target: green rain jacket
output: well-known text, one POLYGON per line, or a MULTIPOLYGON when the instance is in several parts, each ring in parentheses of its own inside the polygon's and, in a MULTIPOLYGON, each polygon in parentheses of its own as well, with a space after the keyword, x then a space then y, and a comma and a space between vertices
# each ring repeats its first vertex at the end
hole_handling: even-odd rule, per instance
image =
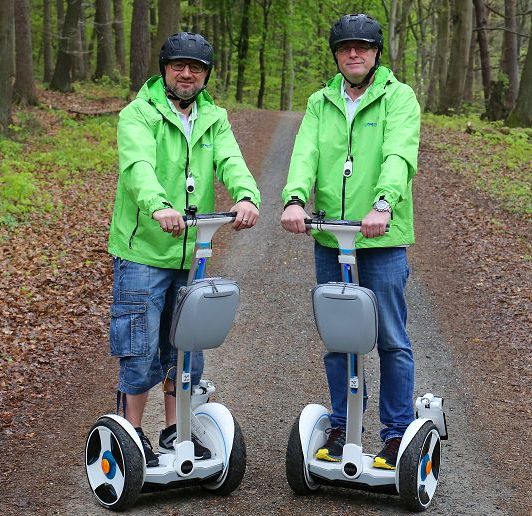
POLYGON ((228 121, 226 110, 216 106, 207 92, 203 91, 197 98, 198 117, 195 121, 188 144, 181 121, 168 104, 161 76, 154 76, 145 83, 134 100, 120 112, 118 128, 119 176, 109 240, 108 250, 113 255, 135 262, 163 268, 190 269, 197 229, 189 227, 178 239, 161 230, 159 223, 152 218, 153 211, 171 207, 183 213, 187 205, 197 205, 199 213, 213 212, 215 203, 214 174, 225 186, 235 202, 248 196, 257 207, 260 202, 260 195, 255 182, 245 163, 228 121), (188 194, 185 186, 187 168, 195 180, 195 192, 188 194))
MULTIPOLYGON (((287 182, 282 195, 285 203, 295 196, 306 203, 315 188, 315 210, 325 210, 327 219, 361 220, 369 213, 375 201, 383 197, 389 202, 393 210, 390 231, 382 236, 369 239, 358 233, 356 243, 359 248, 400 246, 414 243, 412 191, 412 179, 416 172, 420 127, 420 109, 413 90, 407 85, 399 82, 388 68, 380 66, 375 75, 374 80, 363 96, 350 126, 347 121, 345 100, 342 95, 342 75, 338 74, 328 82, 324 88, 315 93, 309 98, 307 108, 294 145, 287 182), (348 179, 343 176, 344 166, 349 154, 349 136, 350 132, 353 173, 348 179)), ((313 235, 320 244, 330 247, 339 247, 332 233, 314 231, 313 235)))

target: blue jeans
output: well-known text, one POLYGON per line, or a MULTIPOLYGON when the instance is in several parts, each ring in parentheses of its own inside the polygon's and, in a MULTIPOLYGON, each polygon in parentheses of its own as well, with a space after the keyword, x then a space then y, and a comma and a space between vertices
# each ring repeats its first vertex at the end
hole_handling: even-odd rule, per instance
MULTIPOLYGON (((178 289, 187 283, 188 271, 160 268, 115 258, 114 268, 113 302, 111 309, 110 344, 111 354, 120 358, 119 391, 134 395, 146 392, 166 378, 175 380, 177 351, 170 343, 169 334, 173 310, 178 289)), ((204 365, 203 352, 192 352, 191 377, 192 385, 197 385, 200 381, 204 365)))
MULTIPOLYGON (((378 307, 378 333, 377 346, 380 359, 380 420, 383 426, 380 435, 383 441, 396 437, 401 437, 410 423, 414 420, 413 394, 414 380, 414 360, 410 341, 406 331, 407 307, 404 291, 409 273, 406 248, 396 248, 357 249, 357 259, 360 285, 372 290, 376 295, 378 307)), ((327 352, 324 357, 325 366, 331 399, 332 411, 330 418, 332 427, 346 426, 347 400, 347 354, 327 352)), ((316 275, 318 284, 334 281, 342 281, 338 257, 338 249, 325 247, 315 242, 316 275)))

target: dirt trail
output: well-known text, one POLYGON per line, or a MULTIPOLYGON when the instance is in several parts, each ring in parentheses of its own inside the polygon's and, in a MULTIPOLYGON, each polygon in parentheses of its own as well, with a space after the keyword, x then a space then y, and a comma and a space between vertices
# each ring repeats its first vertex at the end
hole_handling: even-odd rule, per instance
MULTIPOLYGON (((315 331, 309 292, 313 285, 312 240, 283 233, 278 223, 281 210, 279 194, 284 182, 294 135, 301 115, 285 113, 278 116, 279 121, 262 164, 259 184, 263 198, 260 224, 252 231, 224 235, 223 253, 216 258, 211 272, 238 279, 242 292, 242 300, 236 325, 223 347, 208 354, 205 375, 217 384, 216 400, 227 405, 241 424, 248 448, 248 468, 241 488, 228 498, 215 498, 197 487, 141 496, 132 514, 366 514, 397 514, 403 512, 397 498, 342 489, 323 488, 316 496, 305 498, 293 496, 285 480, 284 459, 288 433, 294 419, 307 402, 328 403, 327 391, 322 363, 323 348, 315 331)), ((413 340, 416 362, 416 394, 432 391, 445 396, 450 437, 444 444, 444 460, 441 483, 431 511, 435 514, 524 514, 527 507, 525 485, 510 486, 511 477, 503 472, 494 477, 493 454, 485 446, 481 420, 474 419, 474 411, 486 401, 481 390, 471 387, 471 376, 465 376, 462 351, 457 340, 450 339, 448 329, 439 323, 447 312, 438 303, 438 292, 445 286, 432 284, 430 254, 416 251, 431 243, 426 231, 422 231, 419 244, 410 250, 412 274, 408 291, 410 314, 409 329, 413 340)), ((94 360, 74 368, 76 380, 70 397, 57 400, 45 413, 56 425, 43 432, 44 421, 39 423, 39 438, 46 448, 43 452, 38 445, 24 458, 35 460, 34 470, 25 477, 19 469, 14 471, 9 487, 1 495, 7 499, 7 513, 93 515, 109 513, 96 505, 87 488, 83 468, 82 444, 85 433, 97 416, 113 408, 112 401, 116 364, 105 356, 107 346, 102 342, 94 360), (61 421, 66 407, 70 418, 61 426, 61 421), (66 440, 63 432, 69 432, 73 438, 66 440)), ((371 397, 363 445, 371 449, 378 449, 378 360, 373 352, 368 361, 371 397)), ((147 410, 145 427, 154 442, 161 426, 160 393, 154 391, 147 410)), ((423 204, 417 214, 417 225, 424 223, 429 208, 423 204)))

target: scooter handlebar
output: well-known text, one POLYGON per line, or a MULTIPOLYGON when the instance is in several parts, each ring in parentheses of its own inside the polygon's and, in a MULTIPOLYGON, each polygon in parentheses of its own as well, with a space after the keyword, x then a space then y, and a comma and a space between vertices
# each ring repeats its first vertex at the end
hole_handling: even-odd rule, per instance
MULTIPOLYGON (((322 230, 333 229, 336 227, 342 227, 347 228, 351 227, 356 228, 359 228, 354 230, 359 232, 363 221, 345 220, 324 219, 314 218, 306 218, 304 222, 307 229, 313 229, 322 230)), ((388 232, 391 224, 386 224, 386 232, 388 232)))
POLYGON ((219 220, 220 222, 227 223, 233 222, 237 216, 237 212, 218 212, 214 213, 199 214, 191 216, 185 215, 183 217, 184 222, 188 226, 201 225, 201 221, 208 222, 219 220))

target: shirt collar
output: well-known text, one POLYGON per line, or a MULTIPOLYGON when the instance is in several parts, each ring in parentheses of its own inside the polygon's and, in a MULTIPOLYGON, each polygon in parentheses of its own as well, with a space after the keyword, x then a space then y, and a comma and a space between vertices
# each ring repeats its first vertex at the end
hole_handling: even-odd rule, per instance
MULTIPOLYGON (((198 117, 197 103, 198 102, 194 101, 191 112, 188 118, 188 121, 191 122, 195 121, 198 117)), ((178 110, 170 98, 167 97, 168 104, 171 109, 177 116, 184 117, 185 115, 178 110)))
POLYGON ((343 79, 340 87, 342 96, 349 102, 353 102, 357 103, 360 102, 368 90, 366 89, 362 95, 355 100, 351 99, 347 92, 347 87, 348 87, 345 79, 343 79))

